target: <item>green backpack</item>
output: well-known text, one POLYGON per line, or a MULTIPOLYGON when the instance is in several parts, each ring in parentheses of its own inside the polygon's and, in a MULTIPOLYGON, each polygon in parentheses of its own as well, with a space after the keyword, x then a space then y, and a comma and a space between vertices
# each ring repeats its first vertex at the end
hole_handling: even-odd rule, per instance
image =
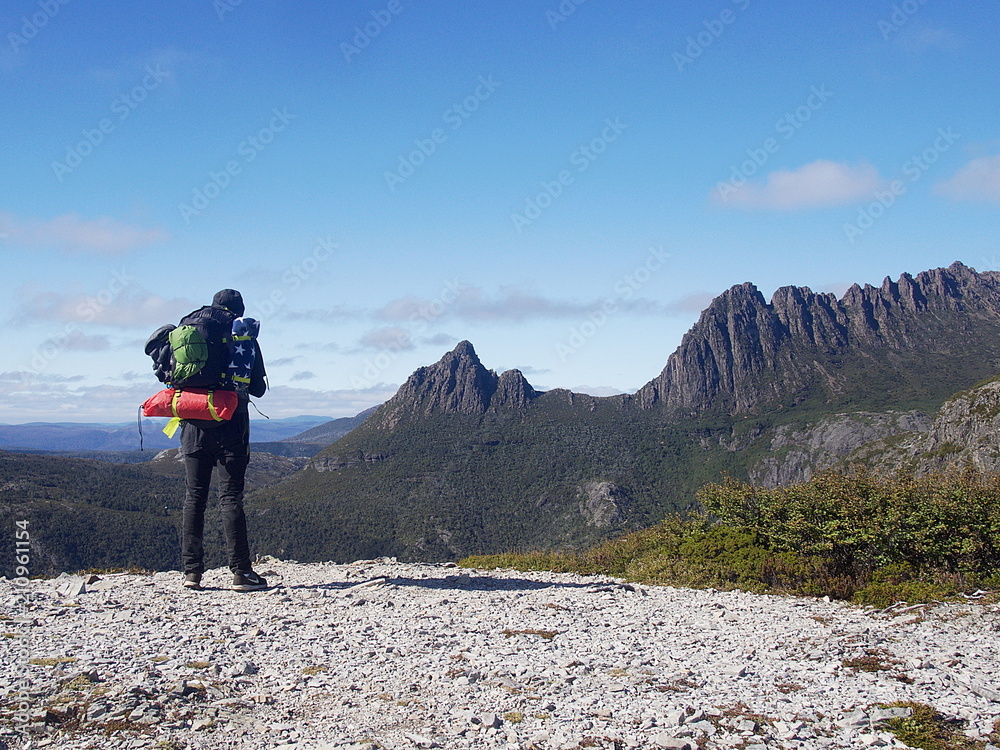
POLYGON ((175 384, 183 384, 191 379, 203 370, 208 361, 209 345, 203 333, 196 327, 192 325, 180 325, 168 333, 168 339, 173 356, 174 365, 171 378, 171 382, 175 384))

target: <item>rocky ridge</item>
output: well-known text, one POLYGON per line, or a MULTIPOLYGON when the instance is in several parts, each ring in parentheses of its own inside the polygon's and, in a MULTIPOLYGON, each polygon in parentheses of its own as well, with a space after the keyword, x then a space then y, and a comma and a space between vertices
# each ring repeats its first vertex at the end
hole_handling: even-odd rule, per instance
POLYGON ((385 429, 391 429, 402 419, 409 417, 428 417, 435 413, 481 414, 489 410, 523 407, 538 395, 519 370, 509 370, 499 375, 483 366, 471 343, 464 340, 433 365, 418 368, 399 389, 394 397, 377 409, 371 417, 371 421, 385 429))
POLYGON ((805 287, 782 287, 775 292, 769 304, 751 282, 736 286, 715 298, 670 357, 660 375, 635 393, 639 403, 647 408, 657 405, 696 413, 720 407, 733 414, 745 414, 776 403, 792 404, 820 393, 829 401, 858 386, 844 366, 854 360, 855 369, 884 371, 890 383, 896 373, 906 374, 908 357, 914 352, 957 359, 998 356, 995 344, 982 349, 982 334, 989 329, 995 333, 1000 325, 1000 272, 977 272, 956 261, 951 266, 918 273, 916 277, 903 273, 896 282, 887 277, 880 287, 854 285, 839 299, 830 293, 815 293, 805 287))
POLYGON ((900 747, 883 722, 906 711, 881 705, 908 700, 930 705, 984 743, 1000 715, 1000 689, 994 667, 1000 660, 1000 606, 979 604, 896 606, 881 611, 821 600, 638 586, 603 577, 456 569, 454 565, 398 564, 387 558, 345 565, 303 564, 267 559, 257 565, 276 585, 270 591, 242 594, 226 590, 227 570, 208 571, 203 592, 184 590, 177 572, 32 581, 25 588, 0 579, 6 637, 0 640, 4 669, 0 745, 67 748, 231 748, 301 750, 400 748, 755 748, 827 748, 900 747))

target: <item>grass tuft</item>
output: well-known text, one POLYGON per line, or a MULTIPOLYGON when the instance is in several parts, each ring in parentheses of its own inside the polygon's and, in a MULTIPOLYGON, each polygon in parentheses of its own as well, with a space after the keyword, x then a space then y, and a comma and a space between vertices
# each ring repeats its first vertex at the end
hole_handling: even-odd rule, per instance
POLYGON ((947 719, 929 705, 912 702, 897 702, 889 705, 893 707, 903 707, 910 708, 912 712, 910 716, 888 720, 886 726, 898 740, 911 747, 923 750, 983 750, 984 742, 969 739, 962 731, 958 723, 947 719))

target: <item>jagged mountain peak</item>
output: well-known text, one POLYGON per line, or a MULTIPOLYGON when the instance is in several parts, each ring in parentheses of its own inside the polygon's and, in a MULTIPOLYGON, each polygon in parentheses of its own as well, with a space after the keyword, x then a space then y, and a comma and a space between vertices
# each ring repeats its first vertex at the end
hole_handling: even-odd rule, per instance
MULTIPOLYGON (((1000 348, 993 345, 993 333, 1000 335, 1000 273, 979 273, 957 261, 950 266, 884 280, 880 286, 854 284, 841 297, 802 286, 782 286, 767 300, 751 282, 734 285, 714 299, 687 334, 658 377, 624 400, 645 408, 664 407, 695 415, 709 410, 745 415, 807 402, 848 404, 862 400, 870 409, 897 399, 929 403, 966 385, 965 377, 981 378, 994 363, 1000 368, 1000 348), (928 367, 942 370, 938 380, 920 372, 928 367)), ((372 423, 392 426, 405 416, 422 417, 437 413, 482 414, 490 410, 522 407, 539 395, 517 369, 499 375, 483 366, 471 342, 464 340, 434 364, 416 369, 372 423)))
POLYGON ((499 375, 483 366, 471 342, 464 340, 434 364, 416 369, 394 396, 373 415, 373 424, 391 428, 405 417, 425 417, 439 413, 481 414, 491 409, 511 408, 524 406, 538 394, 518 370, 510 370, 499 375))
MULTIPOLYGON (((902 383, 917 358, 931 355, 942 358, 943 366, 953 354, 959 370, 984 353, 976 351, 977 335, 968 324, 969 314, 982 324, 1000 329, 1000 273, 979 273, 958 261, 947 267, 921 272, 916 277, 903 273, 896 282, 887 277, 880 287, 853 284, 840 299, 830 293, 815 293, 807 287, 779 287, 769 303, 752 283, 737 284, 715 298, 669 359, 662 373, 636 393, 637 402, 646 408, 659 404, 693 413, 720 408, 734 415, 819 397, 831 402, 870 387, 864 380, 864 367, 879 368, 879 377, 894 387, 902 383)), ((959 381, 942 387, 962 387, 959 381)))
POLYGON ((472 343, 466 339, 457 344, 453 350, 449 354, 453 357, 459 358, 466 357, 473 359, 477 363, 480 361, 472 343))

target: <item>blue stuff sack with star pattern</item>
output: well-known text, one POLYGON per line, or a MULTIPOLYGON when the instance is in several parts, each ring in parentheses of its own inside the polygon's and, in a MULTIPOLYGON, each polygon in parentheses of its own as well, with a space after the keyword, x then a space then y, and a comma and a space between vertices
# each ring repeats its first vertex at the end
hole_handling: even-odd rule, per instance
POLYGON ((240 317, 233 320, 231 337, 227 343, 229 359, 227 381, 232 383, 237 391, 245 393, 249 387, 256 354, 256 341, 259 331, 260 323, 256 319, 248 317, 240 317))

